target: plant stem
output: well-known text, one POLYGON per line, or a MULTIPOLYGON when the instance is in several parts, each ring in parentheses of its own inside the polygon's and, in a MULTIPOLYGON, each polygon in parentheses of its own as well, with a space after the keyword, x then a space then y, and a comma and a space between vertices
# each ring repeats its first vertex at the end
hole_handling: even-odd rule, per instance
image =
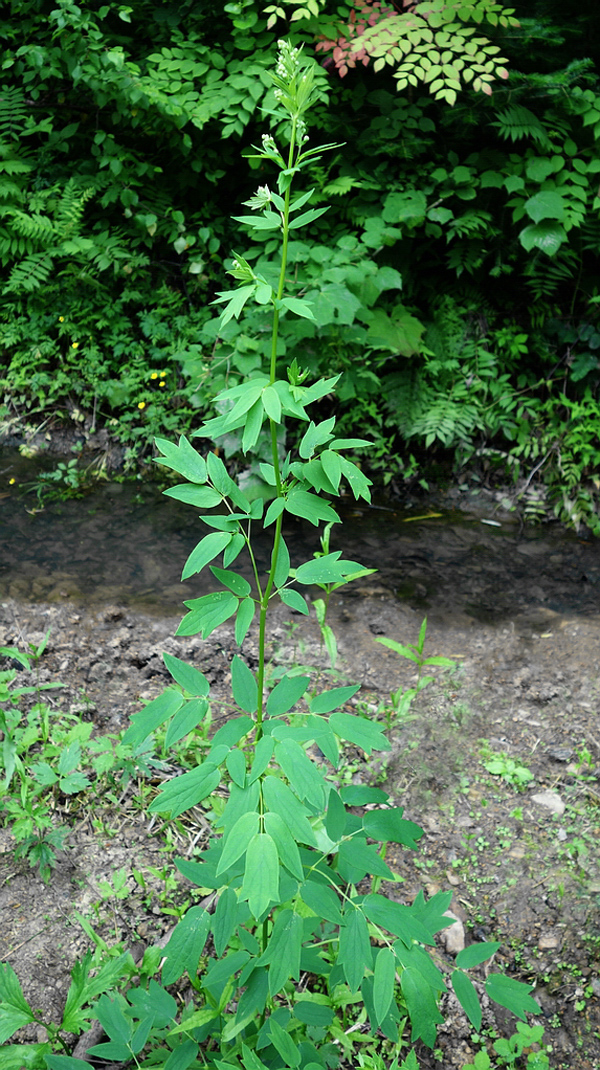
MULTIPOLYGON (((283 514, 276 519, 270 570, 266 586, 260 601, 259 630, 259 662, 257 676, 258 696, 256 742, 261 738, 264 700, 265 644, 266 622, 269 599, 273 588, 281 538, 283 514)), ((273 317, 270 366, 270 383, 274 383, 276 378, 276 365, 279 322, 279 310, 277 305, 284 293, 289 231, 289 213, 291 194, 291 181, 285 190, 282 226, 282 239, 281 264, 273 317)), ((276 495, 279 499, 283 494, 278 452, 277 431, 278 424, 270 418, 271 451, 276 483, 276 495)), ((296 144, 296 131, 297 117, 293 117, 288 158, 288 170, 292 169, 296 144)))

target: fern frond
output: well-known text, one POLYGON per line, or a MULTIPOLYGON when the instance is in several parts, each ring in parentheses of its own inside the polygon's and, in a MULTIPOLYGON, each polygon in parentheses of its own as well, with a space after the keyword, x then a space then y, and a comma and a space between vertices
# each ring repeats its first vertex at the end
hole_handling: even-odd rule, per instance
POLYGON ((539 118, 527 108, 522 105, 513 105, 498 113, 498 118, 491 125, 497 128, 502 138, 515 142, 523 138, 530 138, 545 148, 551 148, 551 143, 545 128, 539 118))
POLYGON ((57 234, 64 239, 72 237, 78 233, 86 202, 95 194, 94 188, 89 186, 82 190, 72 177, 65 186, 55 212, 55 222, 57 234))
POLYGON ((38 213, 29 214, 19 210, 12 210, 11 217, 13 229, 16 233, 46 246, 54 241, 54 227, 52 222, 49 217, 38 213))
POLYGON ((32 292, 37 289, 48 280, 53 267, 52 249, 28 256, 12 269, 7 283, 3 290, 4 294, 11 293, 32 292))
POLYGON ((528 261, 524 269, 523 273, 527 280, 528 287, 535 296, 536 300, 553 295, 561 285, 576 278, 579 271, 580 259, 575 250, 567 247, 562 247, 555 258, 551 260, 545 255, 538 255, 528 261))
POLYGON ((25 94, 22 88, 12 86, 0 85, 0 138, 16 141, 22 132, 29 117, 29 109, 26 102, 25 94))

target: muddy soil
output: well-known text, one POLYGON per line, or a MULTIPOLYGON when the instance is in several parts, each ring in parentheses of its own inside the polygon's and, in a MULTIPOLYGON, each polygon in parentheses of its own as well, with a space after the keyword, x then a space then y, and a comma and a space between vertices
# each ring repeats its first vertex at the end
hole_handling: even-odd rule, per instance
MULTIPOLYGON (((355 699, 379 718, 391 690, 414 685, 413 666, 373 640, 383 634, 404 643, 415 642, 424 616, 428 618, 426 653, 453 657, 457 670, 441 674, 418 698, 407 721, 390 717, 391 753, 365 762, 363 754, 348 750, 341 774, 346 780, 381 784, 425 831, 420 852, 387 856, 405 883, 388 887, 389 894, 409 901, 420 891, 452 890, 458 944, 439 939, 439 961, 450 963, 462 940, 499 939, 496 966, 534 985, 552 1068, 600 1069, 600 739, 600 546, 551 529, 527 531, 503 517, 493 530, 480 522, 496 514, 487 501, 477 514, 399 523, 383 511, 366 514, 353 532, 349 557, 380 565, 378 574, 334 594, 330 620, 338 639, 341 675, 363 685, 355 699), (499 754, 504 776, 491 774, 483 764, 499 754), (533 774, 520 788, 518 769, 533 774)), ((142 797, 151 789, 142 782, 115 802, 99 800, 92 813, 77 796, 58 798, 56 818, 72 829, 48 885, 14 854, 10 829, 0 829, 0 960, 14 966, 28 999, 51 1020, 60 1019, 73 962, 92 943, 74 913, 81 914, 110 945, 120 941, 137 956, 171 927, 174 917, 165 911, 192 894, 188 884, 169 889, 170 855, 195 851, 206 831, 199 810, 184 831, 161 829, 145 815, 142 797), (147 877, 145 890, 133 879, 133 868, 147 877), (116 872, 129 893, 121 898, 116 891, 116 872)), ((40 679, 63 681, 65 689, 48 693, 53 706, 92 719, 97 732, 121 731, 141 702, 155 697, 167 683, 160 655, 166 650, 199 666, 213 684, 213 729, 229 715, 226 703, 230 660, 236 650, 230 628, 222 627, 207 640, 173 638, 181 614, 141 605, 129 589, 113 602, 81 596, 81 584, 62 561, 59 574, 44 569, 47 601, 38 601, 40 573, 15 574, 14 566, 1 574, 0 645, 36 644, 50 627, 50 641, 40 663, 40 679)), ((274 662, 324 666, 316 624, 279 606, 270 639, 274 662)), ((463 1067, 482 1046, 457 1005, 447 1000, 436 1055, 420 1050, 421 1066, 463 1067)), ((486 1004, 484 1025, 506 1035, 513 1033, 515 1020, 486 1004)), ((298 526, 286 533, 293 559, 305 560, 309 532, 298 526)), ((23 1031, 14 1039, 45 1040, 42 1027, 23 1031)), ((251 632, 243 653, 252 666, 257 636, 251 632)))

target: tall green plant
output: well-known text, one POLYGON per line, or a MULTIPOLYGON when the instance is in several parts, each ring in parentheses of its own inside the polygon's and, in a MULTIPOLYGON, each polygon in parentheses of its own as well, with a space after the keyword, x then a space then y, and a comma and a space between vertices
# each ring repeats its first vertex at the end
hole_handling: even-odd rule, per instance
MULTIPOLYGON (((422 832, 380 788, 335 785, 341 747, 346 742, 369 754, 391 749, 380 724, 343 709, 360 685, 311 690, 310 677, 285 674, 269 692, 264 679, 268 613, 276 598, 302 614, 310 612, 298 586, 341 584, 366 570, 332 550, 293 568, 281 528, 285 513, 317 524, 339 521, 335 510, 321 495, 338 496, 344 478, 356 496, 369 499, 369 482, 344 453, 365 440, 335 438, 333 418, 314 423, 305 409, 335 389, 337 376, 309 385, 294 361, 285 380, 277 378, 277 342, 280 316, 312 316, 306 300, 286 296, 286 253, 290 233, 311 222, 325 209, 308 208, 312 190, 292 197, 292 183, 327 147, 307 149, 306 116, 313 101, 313 70, 289 44, 281 42, 275 82, 279 144, 283 119, 289 135, 285 151, 267 133, 257 154, 263 164, 278 167, 277 193, 263 185, 247 204, 254 214, 244 219, 256 230, 274 230, 282 242, 275 286, 253 270, 245 258, 237 254, 229 271, 239 285, 219 295, 225 322, 252 300, 272 313, 269 377, 259 372, 216 398, 222 414, 202 425, 197 435, 214 438, 243 428, 243 450, 253 452, 265 421, 271 441, 271 460, 261 470, 274 495, 269 505, 246 499, 215 452, 202 457, 184 436, 177 445, 159 438, 160 462, 187 480, 165 493, 206 512, 202 519, 211 530, 193 550, 182 571, 186 579, 209 565, 220 590, 191 600, 177 634, 209 636, 221 623, 234 618, 236 643, 242 646, 256 616, 258 620, 258 668, 255 674, 238 653, 231 662, 232 693, 239 712, 219 728, 202 763, 168 782, 150 805, 150 811, 174 818, 213 795, 212 836, 200 860, 176 859, 177 870, 196 885, 216 892, 215 910, 193 905, 178 923, 163 953, 159 976, 112 998, 105 993, 88 1013, 100 1021, 110 1039, 89 1049, 91 1054, 113 1062, 139 1061, 149 1042, 153 1050, 145 1064, 183 1070, 189 1067, 320 1070, 338 1065, 340 1051, 351 1055, 350 1010, 402 1051, 405 1022, 410 1018, 412 1039, 433 1046, 441 1017, 437 1003, 448 981, 427 954, 437 932, 448 924, 449 891, 405 905, 377 891, 381 882, 396 879, 384 856, 389 841, 415 850, 422 832), (284 419, 305 422, 297 459, 279 457, 279 439, 284 419), (258 522, 273 532, 270 566, 265 579, 255 558, 252 531, 258 522), (186 975, 198 998, 180 1014, 166 987, 186 975), (230 567, 244 550, 248 551, 254 585, 230 567), (210 933, 214 955, 205 957, 210 933)), ((195 667, 167 654, 163 657, 175 683, 134 717, 123 741, 134 746, 167 721, 166 748, 195 730, 206 714, 210 683, 195 667)), ((492 956, 498 943, 473 944, 458 955, 449 981, 475 1029, 481 1026, 481 1012, 476 990, 466 971, 492 956)), ((484 983, 489 996, 521 1017, 538 1009, 526 986, 493 972, 484 983)), ((81 1070, 77 1059, 43 1055, 50 1070, 81 1070)), ((0 982, 16 1006, 14 977, 7 966, 0 982)), ((414 1052, 401 1065, 415 1068, 414 1052)))

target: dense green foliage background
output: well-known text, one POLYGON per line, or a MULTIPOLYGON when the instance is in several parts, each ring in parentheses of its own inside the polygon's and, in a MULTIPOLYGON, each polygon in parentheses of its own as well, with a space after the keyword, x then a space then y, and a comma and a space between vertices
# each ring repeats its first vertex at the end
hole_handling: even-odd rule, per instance
MULTIPOLYGON (((146 0, 129 5, 65 0, 11 0, 0 12, 0 261, 2 268, 0 379, 2 428, 38 426, 50 417, 75 422, 86 434, 105 426, 123 442, 128 466, 150 453, 152 437, 188 430, 222 388, 264 364, 268 323, 259 310, 220 329, 213 298, 224 285, 224 266, 233 248, 255 264, 270 261, 278 240, 267 230, 261 243, 230 213, 272 177, 256 159, 241 160, 268 128, 273 99, 269 76, 279 36, 289 34, 320 62, 317 124, 321 139, 344 144, 314 168, 312 205, 332 205, 290 249, 297 292, 313 302, 316 321, 282 318, 281 359, 296 358, 316 374, 344 373, 338 418, 346 434, 358 428, 377 443, 369 461, 384 482, 409 476, 422 458, 452 451, 458 461, 514 479, 529 511, 550 512, 600 533, 599 272, 600 19, 591 0, 583 0, 574 16, 555 0, 515 4, 520 26, 486 23, 479 28, 507 59, 508 77, 494 80, 492 96, 462 86, 453 106, 417 79, 401 88, 395 65, 357 64, 343 79, 316 42, 346 17, 334 0, 315 0, 292 22, 293 6, 269 29, 263 0, 229 3, 146 0)), ((231 455, 240 447, 233 434, 224 446, 231 455)))

